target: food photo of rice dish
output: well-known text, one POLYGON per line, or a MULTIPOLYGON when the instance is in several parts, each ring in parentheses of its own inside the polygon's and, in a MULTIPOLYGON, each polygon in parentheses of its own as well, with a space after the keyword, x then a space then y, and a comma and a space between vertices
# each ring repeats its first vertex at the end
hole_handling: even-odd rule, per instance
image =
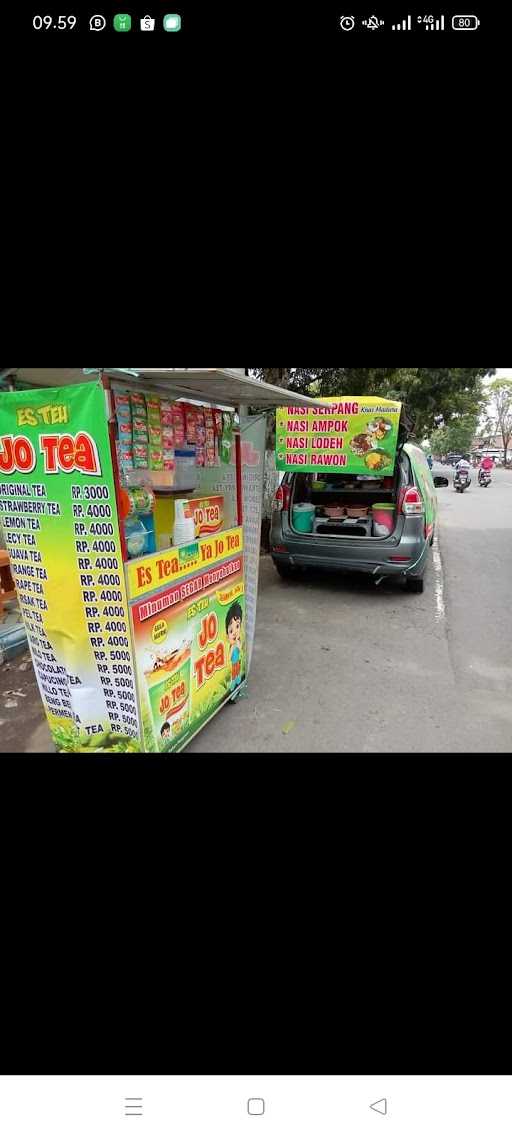
POLYGON ((351 450, 356 454, 364 456, 373 448, 373 441, 372 436, 365 432, 363 432, 353 437, 350 443, 351 450))
POLYGON ((365 465, 372 471, 380 470, 393 464, 393 461, 391 457, 386 451, 375 449, 366 454, 365 459, 365 465))
POLYGON ((390 420, 379 418, 369 423, 367 429, 369 434, 378 440, 382 440, 392 429, 393 425, 390 420))
POLYGON ((371 469, 379 469, 381 466, 389 464, 381 461, 376 461, 369 464, 366 460, 366 457, 371 451, 380 451, 379 444, 387 435, 392 429, 393 425, 390 420, 379 418, 368 423, 365 431, 355 436, 351 441, 350 446, 353 453, 365 457, 366 465, 371 469))

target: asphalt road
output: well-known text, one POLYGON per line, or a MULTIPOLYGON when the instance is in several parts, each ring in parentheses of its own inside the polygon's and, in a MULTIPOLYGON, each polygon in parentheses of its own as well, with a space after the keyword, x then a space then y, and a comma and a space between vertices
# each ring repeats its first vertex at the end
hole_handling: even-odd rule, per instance
MULTIPOLYGON (((253 664, 246 696, 222 711, 189 746, 187 753, 300 752, 446 754, 512 751, 512 471, 496 470, 490 489, 479 488, 475 478, 465 495, 456 494, 451 487, 439 489, 440 523, 423 595, 406 594, 396 582, 376 587, 371 580, 316 574, 288 583, 279 579, 268 556, 262 559, 260 601, 253 664)), ((40 724, 25 743, 26 751, 51 751, 46 725, 40 724)), ((16 709, 6 710, 0 705, 5 740, 16 727, 16 709)))
POLYGON ((189 747, 189 752, 300 752, 423 753, 508 752, 512 750, 512 471, 497 470, 488 489, 479 488, 474 477, 470 489, 461 496, 450 487, 439 489, 440 525, 422 595, 407 594, 394 582, 378 587, 362 578, 336 579, 319 573, 290 583, 279 580, 269 557, 262 560, 262 584, 254 659, 246 699, 222 712, 189 747))

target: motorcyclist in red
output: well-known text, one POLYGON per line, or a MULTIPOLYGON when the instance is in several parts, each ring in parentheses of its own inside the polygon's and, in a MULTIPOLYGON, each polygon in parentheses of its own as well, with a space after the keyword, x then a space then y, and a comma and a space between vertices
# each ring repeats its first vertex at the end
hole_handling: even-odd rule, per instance
POLYGON ((494 467, 494 459, 490 456, 485 456, 481 461, 480 465, 479 474, 479 480, 480 482, 481 473, 484 471, 491 471, 494 467))

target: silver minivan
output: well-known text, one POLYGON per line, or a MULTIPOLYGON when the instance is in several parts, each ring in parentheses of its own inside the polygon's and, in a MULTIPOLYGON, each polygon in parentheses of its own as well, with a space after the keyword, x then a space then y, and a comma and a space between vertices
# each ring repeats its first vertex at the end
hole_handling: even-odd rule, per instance
POLYGON ((329 473, 322 483, 313 473, 286 473, 275 497, 271 527, 271 553, 277 572, 284 578, 290 578, 306 567, 323 568, 340 572, 360 572, 371 575, 377 583, 390 576, 400 579, 410 591, 422 592, 424 574, 437 523, 437 497, 433 478, 423 449, 407 441, 398 448, 393 475, 385 479, 329 473), (314 513, 313 532, 301 532, 298 527, 299 512, 295 507, 308 508, 314 513), (390 520, 385 528, 377 521, 382 513, 390 520))

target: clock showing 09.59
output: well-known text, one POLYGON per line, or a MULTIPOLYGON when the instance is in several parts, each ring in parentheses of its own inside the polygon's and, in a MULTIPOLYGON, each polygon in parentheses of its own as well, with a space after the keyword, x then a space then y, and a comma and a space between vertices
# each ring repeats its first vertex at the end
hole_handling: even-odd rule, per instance
POLYGON ((77 26, 77 17, 74 15, 61 15, 55 16, 47 14, 45 15, 34 15, 32 22, 34 30, 39 31, 57 30, 58 31, 71 31, 77 26))

